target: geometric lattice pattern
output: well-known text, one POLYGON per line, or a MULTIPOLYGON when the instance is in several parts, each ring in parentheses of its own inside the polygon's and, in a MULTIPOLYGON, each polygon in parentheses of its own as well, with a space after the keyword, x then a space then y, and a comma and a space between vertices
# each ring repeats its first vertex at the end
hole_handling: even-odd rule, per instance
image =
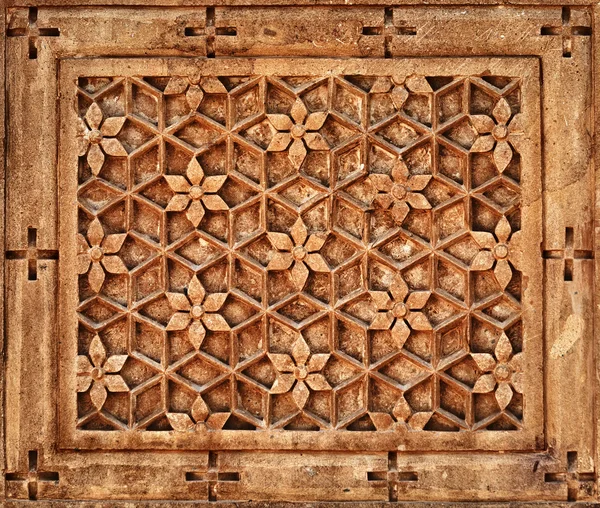
POLYGON ((520 79, 497 76, 292 76, 97 78, 78 80, 80 135, 78 207, 79 332, 77 365, 78 428, 89 430, 305 430, 386 431, 402 426, 414 431, 513 430, 523 428, 520 216, 521 144, 526 138, 522 124, 520 79))

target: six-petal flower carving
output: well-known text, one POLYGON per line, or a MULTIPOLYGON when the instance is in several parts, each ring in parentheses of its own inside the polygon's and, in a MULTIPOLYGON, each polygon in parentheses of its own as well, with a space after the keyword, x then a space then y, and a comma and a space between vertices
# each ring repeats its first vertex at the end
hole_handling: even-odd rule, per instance
POLYGON ((495 263, 494 274, 496 279, 502 290, 506 288, 512 277, 513 273, 509 261, 513 265, 515 269, 520 270, 522 254, 521 245, 521 232, 517 231, 511 234, 511 226, 505 216, 502 216, 495 228, 495 238, 492 233, 479 231, 473 231, 471 234, 475 241, 482 250, 476 255, 471 264, 471 270, 478 271, 489 270, 495 263))
POLYGON ((316 272, 326 272, 330 270, 325 260, 319 252, 327 238, 327 233, 315 233, 309 236, 308 231, 302 219, 298 218, 292 227, 289 235, 284 233, 272 232, 267 233, 270 242, 277 251, 271 259, 266 270, 287 270, 293 264, 291 271, 292 280, 298 291, 302 290, 309 275, 309 268, 316 272))
POLYGON ((484 374, 478 378, 473 388, 473 393, 491 393, 495 388, 495 397, 501 410, 504 410, 510 403, 513 397, 513 389, 518 393, 523 393, 523 382, 521 353, 514 354, 513 348, 510 341, 504 332, 496 345, 494 352, 495 357, 488 353, 472 353, 471 355, 479 368, 484 374))
POLYGON ((199 394, 190 409, 191 417, 186 413, 167 413, 167 418, 172 427, 176 431, 191 431, 205 429, 216 430, 221 429, 226 422, 230 415, 230 412, 216 412, 212 413, 206 403, 199 394))
POLYGON ((477 138, 471 148, 471 152, 487 152, 493 150, 493 155, 496 166, 500 174, 504 171, 511 161, 513 156, 513 152, 510 145, 517 145, 520 137, 523 133, 521 115, 517 113, 511 120, 512 112, 510 106, 505 98, 500 98, 496 104, 492 112, 493 119, 486 115, 473 115, 470 117, 473 124, 476 129, 481 136, 477 138))
POLYGON ((187 294, 170 292, 166 293, 167 298, 172 308, 176 311, 171 317, 166 329, 170 331, 187 330, 189 339, 194 348, 199 349, 206 335, 206 330, 215 331, 229 331, 230 327, 226 320, 218 312, 222 307, 227 297, 227 293, 219 293, 207 294, 196 275, 193 275, 188 285, 187 294))
POLYGON ((317 132, 323 125, 327 117, 328 112, 316 112, 309 114, 305 105, 301 99, 297 98, 292 107, 290 113, 291 117, 284 114, 268 114, 267 116, 272 126, 277 130, 266 151, 279 152, 289 148, 288 157, 295 169, 299 169, 307 154, 306 146, 312 150, 328 150, 329 146, 326 140, 317 132))
POLYGON ((187 209, 186 217, 195 227, 199 225, 205 214, 205 210, 218 211, 229 210, 228 206, 225 202, 216 192, 220 190, 227 178, 226 175, 205 176, 204 171, 194 156, 188 165, 186 173, 187 177, 180 175, 164 175, 170 188, 176 193, 171 199, 166 207, 166 211, 173 212, 180 212, 187 209))
POLYGON ((431 206, 426 197, 418 191, 422 191, 427 185, 431 179, 431 175, 410 175, 408 168, 401 158, 397 158, 391 173, 391 177, 385 174, 379 174, 373 173, 369 175, 369 179, 378 192, 374 199, 374 203, 385 210, 390 209, 393 219, 397 225, 401 225, 408 214, 411 208, 418 209, 430 209, 431 206))
POLYGON ((127 152, 119 140, 115 137, 121 130, 126 120, 126 117, 112 117, 104 118, 103 112, 95 101, 88 110, 85 116, 85 122, 80 120, 79 132, 80 145, 79 156, 84 156, 87 152, 87 161, 94 175, 98 175, 104 163, 105 155, 118 156, 128 156, 127 152))
POLYGON ((431 291, 410 291, 402 276, 399 272, 393 279, 388 291, 370 291, 369 293, 378 311, 370 325, 370 329, 377 330, 390 330, 398 348, 402 347, 410 334, 410 330, 431 330, 432 327, 427 317, 420 311, 426 304, 431 294, 431 291))
POLYGON ((214 76, 193 76, 189 77, 175 76, 170 78, 163 93, 168 96, 185 93, 186 101, 192 112, 196 111, 203 99, 205 93, 226 93, 228 89, 214 76))
POLYGON ((128 270, 122 259, 115 255, 109 255, 117 253, 121 249, 127 234, 119 234, 105 235, 104 230, 99 220, 96 217, 89 225, 87 233, 87 239, 81 234, 77 234, 78 252, 77 260, 78 272, 80 275, 88 273, 88 280, 90 287, 94 292, 98 293, 101 289, 105 279, 105 271, 112 274, 128 273, 128 270))
POLYGON ((330 354, 312 354, 308 345, 299 332, 297 338, 292 347, 291 355, 270 353, 268 355, 277 372, 277 377, 270 390, 274 394, 283 394, 292 390, 292 396, 299 409, 304 409, 310 394, 309 388, 314 391, 326 391, 332 389, 321 372, 329 359, 330 354))
POLYGON ((114 355, 107 358, 106 350, 98 334, 96 334, 90 343, 89 352, 89 360, 87 355, 79 355, 77 358, 77 392, 85 392, 92 385, 90 392, 91 401, 98 410, 102 408, 107 398, 107 391, 112 392, 128 392, 129 388, 119 373, 124 365, 128 357, 127 355, 114 355))

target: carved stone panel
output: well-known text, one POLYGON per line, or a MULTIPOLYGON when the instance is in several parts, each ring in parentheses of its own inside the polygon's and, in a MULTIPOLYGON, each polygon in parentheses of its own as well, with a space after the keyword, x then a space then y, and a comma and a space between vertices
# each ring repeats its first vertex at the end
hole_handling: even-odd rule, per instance
POLYGON ((541 430, 540 342, 538 337, 540 290, 541 258, 527 255, 540 244, 539 206, 540 182, 538 64, 534 59, 510 59, 355 61, 301 59, 292 65, 264 60, 155 64, 114 59, 107 77, 106 64, 65 62, 61 67, 62 120, 60 161, 61 199, 78 204, 61 214, 61 276, 61 430, 65 445, 81 447, 115 445, 201 448, 285 448, 299 444, 310 449, 364 449, 404 445, 408 449, 533 449, 541 430))

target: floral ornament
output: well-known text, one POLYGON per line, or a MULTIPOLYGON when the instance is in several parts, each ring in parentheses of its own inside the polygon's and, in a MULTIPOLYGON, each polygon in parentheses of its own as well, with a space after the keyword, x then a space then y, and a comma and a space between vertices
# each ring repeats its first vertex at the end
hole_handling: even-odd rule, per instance
POLYGON ((306 107, 301 99, 297 98, 290 111, 291 117, 284 114, 267 114, 268 118, 273 127, 277 130, 266 151, 277 152, 286 150, 289 145, 288 157, 295 169, 299 169, 307 154, 306 146, 313 150, 328 150, 329 146, 326 140, 317 132, 323 125, 327 117, 328 112, 317 112, 309 114, 306 107))
POLYGON ((107 391, 114 392, 128 392, 129 388, 121 376, 117 374, 122 368, 128 357, 127 355, 114 355, 107 358, 106 354, 106 350, 98 334, 96 334, 91 343, 89 349, 89 356, 91 359, 91 363, 87 356, 81 354, 77 358, 77 392, 83 392, 87 391, 91 383, 90 397, 93 404, 99 410, 102 408, 107 398, 107 391))
POLYGON ((79 133, 80 145, 79 156, 84 156, 87 152, 87 161, 94 175, 97 176, 102 168, 105 158, 105 154, 113 156, 128 156, 127 152, 119 140, 115 137, 121 130, 126 120, 126 117, 109 117, 105 119, 100 107, 94 101, 88 110, 85 116, 85 122, 80 119, 79 133))
POLYGON ((410 329, 417 330, 431 330, 432 327, 428 319, 421 311, 431 295, 430 291, 410 291, 401 274, 398 273, 394 278, 389 288, 389 293, 385 291, 370 291, 369 293, 378 311, 370 326, 371 330, 391 330, 391 334, 400 349, 410 334, 410 329))
POLYGON ((306 385, 314 391, 326 391, 332 389, 324 376, 320 373, 329 359, 330 354, 311 354, 309 347, 300 333, 292 346, 292 355, 267 353, 277 372, 277 377, 270 390, 271 394, 281 394, 289 392, 293 386, 292 396, 299 409, 304 409, 310 393, 306 385))
POLYGON ((513 273, 509 261, 510 261, 516 270, 520 270, 522 253, 521 246, 521 231, 514 232, 511 237, 511 226, 505 216, 502 216, 495 228, 495 238, 492 233, 480 231, 472 231, 471 234, 475 241, 482 250, 476 255, 471 264, 471 270, 478 271, 489 270, 495 263, 494 274, 496 279, 503 291, 506 288, 512 277, 513 273))
POLYGON ((206 329, 213 331, 229 331, 230 327, 223 317, 217 313, 222 307, 227 297, 227 293, 215 293, 207 295, 205 290, 194 273, 188 285, 187 294, 166 292, 166 296, 172 308, 175 311, 165 329, 169 331, 187 330, 189 339, 192 345, 198 350, 201 346, 206 334, 206 329))
POLYGON ((368 178, 378 192, 374 199, 374 203, 385 210, 390 209, 395 223, 400 226, 408 214, 411 208, 416 209, 431 209, 431 205, 425 196, 417 191, 422 191, 427 185, 431 179, 431 175, 410 175, 407 167, 403 160, 398 157, 391 172, 391 176, 384 174, 370 174, 368 178))
POLYGON ((485 152, 493 150, 493 155, 496 166, 501 174, 512 160, 513 154, 510 144, 518 144, 519 138, 523 133, 522 125, 522 118, 520 114, 515 115, 509 123, 512 114, 510 106, 505 98, 501 98, 496 104, 492 112, 493 119, 486 115, 471 115, 471 120, 478 133, 482 135, 475 141, 470 150, 472 152, 485 152))
POLYGON ((78 253, 77 257, 78 269, 78 273, 81 275, 88 273, 88 280, 90 287, 94 292, 98 293, 101 289, 105 279, 105 271, 112 274, 118 274, 127 273, 128 270, 122 259, 115 255, 110 255, 118 252, 121 248, 127 235, 126 233, 120 234, 105 235, 103 228, 99 220, 96 217, 89 225, 87 233, 87 239, 81 234, 77 234, 78 246, 78 253))
POLYGON ((205 214, 205 210, 217 211, 228 210, 228 206, 222 198, 215 193, 220 190, 227 178, 227 175, 206 176, 196 157, 193 157, 187 167, 186 173, 187 177, 180 175, 164 175, 170 189, 176 193, 167 204, 166 211, 173 212, 180 212, 187 209, 186 217, 197 228, 205 214))
POLYGON ((291 271, 292 280, 297 289, 301 291, 305 284, 309 274, 308 267, 315 272, 329 272, 329 266, 319 252, 327 238, 327 233, 316 233, 308 236, 308 232, 303 220, 299 217, 290 230, 290 236, 284 233, 272 232, 267 233, 269 241, 277 251, 271 259, 267 266, 267 270, 287 270, 293 264, 291 271))
POLYGON ((510 403, 513 397, 513 389, 518 393, 523 393, 522 357, 521 353, 513 354, 513 348, 506 334, 502 333, 494 351, 496 359, 491 354, 485 353, 472 353, 471 355, 479 368, 484 374, 478 378, 473 388, 473 393, 490 393, 495 389, 495 397, 501 410, 504 410, 510 403))
POLYGON ((372 93, 389 93, 391 88, 390 97, 397 111, 402 111, 403 107, 407 100, 410 92, 420 94, 434 92, 429 83, 424 76, 419 76, 413 75, 407 77, 406 76, 393 76, 391 80, 386 77, 378 77, 374 82, 369 92, 372 93))
POLYGON ((193 77, 189 77, 175 76, 170 79, 163 93, 166 95, 176 95, 185 93, 187 103, 192 111, 196 111, 204 97, 204 93, 228 93, 225 87, 215 76, 193 77))
POLYGON ((223 427, 230 415, 230 412, 221 412, 211 413, 207 405, 199 394, 191 407, 191 417, 186 413, 167 413, 166 415, 169 422, 175 431, 189 431, 205 429, 214 430, 219 430, 223 427))

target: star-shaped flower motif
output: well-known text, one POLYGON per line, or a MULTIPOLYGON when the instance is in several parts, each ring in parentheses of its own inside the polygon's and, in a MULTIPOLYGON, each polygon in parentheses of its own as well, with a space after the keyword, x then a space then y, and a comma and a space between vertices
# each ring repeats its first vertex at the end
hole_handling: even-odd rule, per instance
POLYGON ((470 117, 473 124, 480 135, 470 149, 471 152, 485 152, 493 150, 493 155, 496 166, 499 172, 502 173, 511 161, 513 156, 513 152, 510 145, 517 145, 520 137, 523 133, 522 124, 522 118, 520 114, 515 115, 511 121, 512 112, 510 106, 505 98, 500 98, 496 104, 492 112, 493 119, 486 115, 473 115, 470 117))
POLYGON ((285 151, 289 146, 288 157, 295 169, 299 169, 307 154, 306 146, 313 150, 328 150, 329 146, 326 140, 317 132, 323 125, 327 117, 328 112, 317 112, 309 114, 306 107, 301 99, 297 98, 290 111, 291 117, 284 114, 267 114, 268 120, 277 131, 266 150, 276 152, 285 151))
POLYGON ((128 273, 128 270, 122 259, 115 255, 109 255, 117 253, 121 249, 127 234, 119 234, 105 235, 103 228, 99 220, 96 217, 89 225, 87 233, 87 239, 81 234, 77 234, 78 252, 77 258, 78 272, 80 275, 88 273, 88 281, 91 289, 97 293, 101 290, 105 279, 105 271, 112 274, 128 273))
POLYGON ((227 89, 216 77, 206 76, 202 77, 198 76, 189 77, 175 76, 170 78, 164 91, 164 95, 176 95, 185 93, 187 103, 192 111, 196 111, 203 99, 205 93, 227 93, 227 89))
POLYGON ((173 310, 178 311, 172 315, 166 329, 167 331, 187 330, 189 339, 192 345, 198 350, 201 346, 206 334, 206 329, 213 331, 229 331, 230 327, 222 315, 217 314, 225 302, 228 293, 219 293, 207 294, 196 275, 193 275, 188 285, 187 294, 167 292, 166 296, 173 310))
POLYGON ((478 271, 489 270, 495 263, 494 274, 496 279, 503 291, 511 280, 513 273, 509 261, 513 265, 515 269, 520 270, 522 254, 521 243, 521 230, 511 234, 511 226, 505 216, 502 216, 495 228, 495 238, 492 233, 479 231, 473 231, 471 234, 475 241, 482 250, 476 255, 471 264, 471 270, 478 271))
POLYGON ((117 374, 122 368, 128 357, 127 355, 114 355, 106 358, 106 350, 98 334, 96 334, 92 340, 89 349, 89 355, 91 362, 86 355, 79 355, 77 358, 77 392, 83 392, 87 391, 91 383, 90 397, 93 404, 99 411, 103 406, 107 397, 107 390, 111 392, 128 392, 129 388, 121 376, 117 374))
POLYGON ((287 270, 293 263, 294 265, 291 271, 292 280, 298 291, 303 289, 309 274, 308 268, 316 272, 329 272, 329 266, 319 252, 328 237, 326 233, 316 233, 308 236, 308 231, 302 219, 298 218, 292 228, 289 235, 284 233, 272 232, 267 233, 270 242, 277 251, 271 259, 267 266, 267 270, 287 270))
POLYGON ((274 394, 281 394, 289 392, 293 386, 292 396, 299 409, 304 409, 310 394, 309 388, 314 391, 324 391, 332 389, 324 376, 320 373, 329 359, 330 354, 311 354, 309 346, 300 333, 292 346, 292 355, 267 353, 277 372, 277 377, 270 391, 274 394))
POLYGON ((374 204, 385 210, 390 209, 395 223, 399 226, 403 223, 411 208, 418 209, 430 209, 431 206, 426 197, 417 191, 422 191, 427 185, 431 179, 431 175, 410 175, 408 168, 402 159, 399 156, 396 160, 390 176, 385 174, 377 174, 373 173, 369 175, 369 180, 378 192, 374 199, 374 204))
POLYGON ((377 330, 391 330, 391 334, 396 343, 398 348, 402 347, 410 334, 410 330, 431 330, 432 327, 427 317, 421 311, 431 295, 431 291, 410 291, 401 274, 399 272, 393 279, 388 291, 370 291, 369 293, 378 311, 370 325, 370 329, 377 330))
POLYGON ((523 393, 522 357, 521 353, 513 354, 513 348, 506 334, 503 332, 494 350, 495 357, 487 353, 472 353, 471 355, 479 368, 484 374, 478 378, 473 388, 473 393, 490 393, 495 389, 495 397, 501 410, 504 410, 510 403, 513 397, 513 389, 518 393, 523 393))
POLYGON ((170 188, 176 193, 171 199, 166 207, 166 211, 173 212, 180 212, 187 209, 186 217, 195 227, 199 225, 205 214, 205 210, 217 211, 228 210, 228 206, 222 198, 215 193, 220 190, 227 178, 227 175, 206 176, 196 157, 193 157, 188 165, 186 172, 187 177, 180 175, 168 175, 164 176, 170 188))
POLYGON ((105 159, 105 155, 118 156, 128 156, 127 152, 119 140, 115 137, 120 131, 126 121, 126 117, 109 117, 105 119, 101 109, 95 101, 88 110, 85 116, 85 121, 80 119, 79 130, 80 149, 78 155, 83 156, 87 153, 87 161, 94 175, 98 175, 103 165, 105 159))
POLYGON ((392 77, 393 87, 390 96, 397 111, 402 111, 410 92, 420 94, 434 92, 424 76, 420 76, 414 75, 406 77, 397 75, 392 77))
POLYGON ((222 429, 230 415, 230 412, 221 412, 211 413, 209 407, 199 394, 191 407, 191 417, 186 413, 167 413, 167 418, 172 427, 176 431, 189 431, 206 429, 215 430, 222 429))

